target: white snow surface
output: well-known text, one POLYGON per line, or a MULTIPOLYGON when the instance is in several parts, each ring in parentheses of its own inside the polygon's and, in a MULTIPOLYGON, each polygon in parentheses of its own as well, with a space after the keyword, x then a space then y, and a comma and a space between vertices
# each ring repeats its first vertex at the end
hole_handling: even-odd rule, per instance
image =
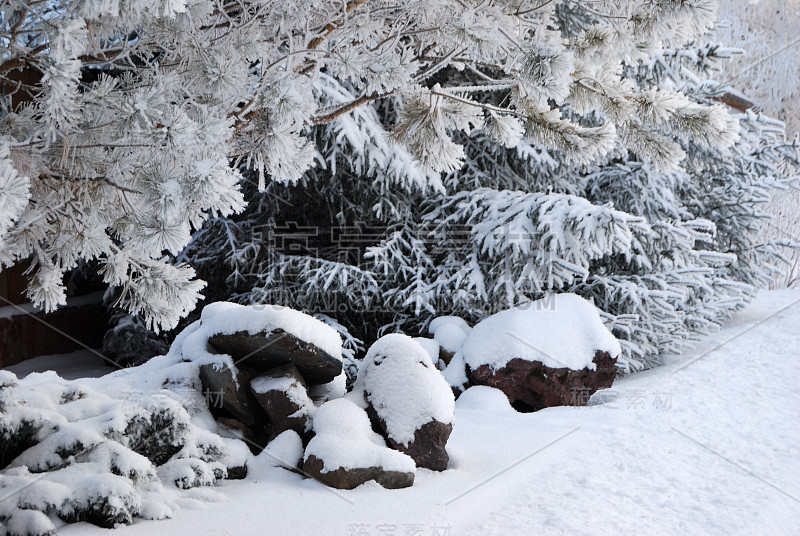
POLYGON ((311 316, 287 307, 275 305, 244 305, 228 302, 215 302, 204 307, 200 320, 187 327, 174 341, 169 355, 177 355, 200 364, 231 364, 230 357, 213 353, 207 340, 217 334, 231 334, 242 331, 255 335, 262 332, 269 332, 280 329, 304 341, 314 345, 335 358, 342 360, 342 340, 340 334, 334 328, 311 316))
POLYGON ((347 377, 346 372, 343 371, 329 383, 312 386, 308 388, 308 394, 312 399, 324 401, 342 397, 346 394, 347 388, 347 377))
POLYGON ((512 359, 519 358, 529 361, 537 361, 551 368, 569 368, 575 370, 594 367, 593 359, 597 350, 607 351, 613 358, 620 354, 621 349, 618 341, 604 325, 595 306, 583 298, 573 294, 561 293, 497 313, 478 323, 472 330, 461 348, 465 363, 473 370, 488 363, 494 370, 502 368, 512 359))
POLYGON ((438 363, 439 359, 439 355, 440 347, 439 343, 434 339, 427 338, 421 337, 414 337, 413 340, 419 343, 428 354, 431 360, 434 364, 438 363))
POLYGON ((316 434, 311 440, 306 448, 304 457, 305 461, 312 455, 323 461, 324 465, 323 472, 335 471, 340 468, 351 469, 358 468, 381 467, 388 471, 415 472, 416 464, 409 456, 386 447, 383 438, 374 432, 365 411, 346 398, 327 401, 315 412, 313 426, 316 434))
MULTIPOLYGON (((136 519, 133 525, 116 528, 112 536, 236 534, 348 535, 357 533, 379 536, 390 526, 400 535, 408 528, 421 529, 423 535, 478 536, 537 534, 552 536, 686 535, 691 536, 797 536, 800 523, 800 429, 798 425, 800 360, 796 354, 800 343, 800 290, 763 292, 755 302, 735 315, 723 330, 704 339, 693 352, 667 359, 665 366, 616 380, 612 389, 595 393, 590 407, 559 407, 524 415, 513 411, 499 392, 487 387, 472 387, 455 403, 456 425, 447 446, 451 467, 442 473, 418 469, 413 487, 389 491, 372 482, 350 491, 331 489, 295 473, 250 459, 251 475, 244 481, 221 481, 211 489, 178 490, 168 500, 142 501, 142 511, 169 513, 173 518, 160 521, 136 519)), ((67 497, 72 490, 47 476, 15 494, 13 498, 67 497)), ((110 531, 84 523, 59 526, 59 536, 109 536, 110 531)), ((113 384, 117 390, 139 385, 129 370, 113 384)), ((151 374, 175 375, 175 368, 162 358, 151 374)), ((52 376, 38 375, 44 393, 52 387, 52 376)), ((299 437, 282 445, 297 455, 299 437)), ((3 471, 4 480, 12 485, 17 469, 3 471)))
POLYGON ((261 453, 254 457, 252 462, 249 464, 248 477, 257 479, 265 477, 268 475, 270 468, 279 467, 290 469, 298 466, 303 457, 304 451, 302 440, 295 430, 286 430, 273 439, 261 453))
POLYGON ((414 437, 414 433, 423 425, 434 420, 447 424, 453 423, 454 397, 450 386, 435 366, 428 353, 417 341, 403 334, 390 334, 381 338, 371 346, 359 369, 359 373, 354 388, 362 391, 386 425, 388 436, 406 446, 414 437))

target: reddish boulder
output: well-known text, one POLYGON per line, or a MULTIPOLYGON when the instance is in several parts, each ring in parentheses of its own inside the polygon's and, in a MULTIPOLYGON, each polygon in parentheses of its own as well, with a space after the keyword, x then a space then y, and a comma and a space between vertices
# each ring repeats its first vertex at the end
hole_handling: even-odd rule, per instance
POLYGON ((507 395, 513 407, 519 411, 535 411, 548 407, 569 405, 574 406, 586 405, 590 396, 598 390, 611 387, 616 374, 616 359, 607 352, 597 350, 592 362, 595 366, 595 371, 588 368, 577 370, 566 368, 551 368, 537 361, 530 361, 519 358, 512 359, 503 367, 494 371, 490 365, 484 364, 473 370, 468 371, 470 382, 475 385, 485 385, 499 389, 507 395))
POLYGON ((394 489, 408 487, 413 484, 416 469, 414 460, 408 456, 384 446, 380 436, 371 430, 369 420, 365 411, 348 399, 340 398, 325 403, 313 415, 313 429, 315 434, 306 447, 303 459, 303 470, 306 475, 326 485, 339 489, 352 489, 372 479, 385 488, 394 489))

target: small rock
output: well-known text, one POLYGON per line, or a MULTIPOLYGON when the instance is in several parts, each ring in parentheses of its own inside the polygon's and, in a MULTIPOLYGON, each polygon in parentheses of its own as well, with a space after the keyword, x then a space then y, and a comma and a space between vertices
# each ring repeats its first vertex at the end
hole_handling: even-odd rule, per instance
POLYGON ((221 438, 226 448, 226 455, 217 460, 226 467, 227 474, 226 478, 231 480, 244 479, 248 473, 248 461, 251 457, 247 443, 236 439, 228 438, 221 438))
POLYGON ((134 367, 144 363, 153 357, 166 354, 169 349, 168 343, 146 327, 142 321, 121 310, 112 313, 110 324, 111 328, 104 335, 102 348, 103 354, 107 356, 119 367, 134 367))
POLYGON ((409 472, 388 471, 378 467, 344 469, 340 468, 333 471, 324 472, 324 462, 312 454, 304 463, 303 470, 313 478, 330 487, 341 489, 353 489, 370 480, 374 480, 383 487, 387 489, 398 489, 412 486, 414 482, 414 474, 409 472))
POLYGON ((264 425, 265 417, 263 411, 249 388, 250 377, 237 367, 220 366, 212 364, 200 366, 200 377, 205 398, 211 412, 216 417, 232 417, 247 426, 253 428, 264 425))
POLYGON ((364 411, 345 397, 327 402, 320 407, 314 415, 313 424, 315 435, 308 444, 304 455, 303 470, 307 475, 326 485, 340 489, 352 489, 370 480, 374 480, 382 486, 391 489, 407 487, 413 485, 415 474, 415 464, 413 459, 406 455, 386 447, 382 438, 371 429, 370 421, 364 411))
POLYGON ((239 466, 231 467, 227 468, 227 479, 232 480, 241 480, 246 478, 248 473, 247 464, 239 466))
POLYGON ((515 409, 525 412, 537 411, 544 408, 558 406, 583 406, 587 404, 590 396, 600 389, 611 387, 616 374, 616 358, 612 358, 608 352, 597 351, 593 360, 595 371, 588 368, 577 370, 566 368, 550 368, 537 361, 528 361, 518 358, 510 360, 505 367, 493 371, 490 365, 482 365, 468 374, 472 384, 494 387, 504 392, 515 409))
POLYGON ((272 425, 271 439, 288 430, 293 430, 307 442, 310 438, 311 426, 311 415, 316 408, 308 395, 304 380, 293 363, 287 363, 251 380, 250 387, 256 399, 266 413, 272 425))

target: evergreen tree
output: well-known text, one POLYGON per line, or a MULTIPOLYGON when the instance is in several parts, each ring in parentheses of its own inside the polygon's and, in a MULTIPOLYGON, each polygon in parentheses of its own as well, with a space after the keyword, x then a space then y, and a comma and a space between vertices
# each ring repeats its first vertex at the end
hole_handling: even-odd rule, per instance
POLYGON ((749 232, 758 225, 760 193, 785 179, 773 161, 793 154, 769 122, 754 116, 744 120, 746 137, 736 145, 738 121, 713 100, 715 87, 703 81, 703 69, 725 50, 679 46, 710 28, 715 17, 714 1, 631 0, 624 2, 370 2, 235 2, 191 1, 106 3, 88 0, 75 4, 23 2, 4 7, 0 27, 6 47, 0 69, 5 93, 0 160, 0 267, 32 257, 30 298, 49 310, 64 301, 62 274, 84 259, 98 259, 105 282, 120 288, 120 303, 156 328, 171 328, 196 305, 202 286, 192 266, 210 283, 206 297, 281 303, 321 314, 351 332, 351 351, 383 329, 420 330, 434 315, 451 312, 471 320, 549 292, 574 291, 593 297, 627 344, 626 368, 636 368, 716 322, 744 301, 770 264, 770 248, 755 250, 749 232))
MULTIPOLYGON (((721 322, 750 299, 778 267, 781 252, 777 244, 756 244, 756 235, 764 220, 763 207, 774 188, 787 186, 797 168, 797 146, 784 140, 779 123, 752 113, 733 118, 715 102, 724 89, 710 80, 721 64, 737 51, 712 43, 684 42, 689 33, 673 34, 663 47, 645 39, 638 44, 637 54, 618 55, 618 25, 593 9, 572 2, 541 8, 562 33, 546 42, 564 45, 565 57, 558 57, 543 44, 533 63, 542 88, 538 97, 554 107, 533 120, 499 110, 521 98, 516 88, 495 89, 508 79, 501 68, 467 63, 442 69, 429 81, 429 101, 390 99, 361 108, 314 132, 322 165, 305 174, 298 187, 269 186, 264 194, 251 191, 254 200, 241 219, 215 221, 213 232, 196 237, 186 260, 217 252, 206 266, 217 280, 229 273, 228 287, 218 295, 246 302, 277 302, 335 317, 356 337, 370 339, 389 329, 419 333, 435 315, 456 314, 473 322, 499 310, 554 292, 575 292, 595 300, 624 344, 623 371, 654 365, 663 353, 675 351, 721 322), (436 147, 436 154, 449 154, 448 143, 463 153, 461 166, 438 166, 444 173, 432 174, 403 148, 432 149, 406 132, 409 124, 425 122, 424 106, 440 107, 441 128, 452 131, 448 141, 436 147), (468 131, 446 122, 455 105, 439 100, 440 87, 466 88, 459 97, 483 105, 484 124, 468 131), (385 145, 387 134, 407 144, 385 145), (570 78, 558 81, 562 68, 570 78), (227 257, 230 268, 219 270, 227 257)), ((347 82, 323 75, 316 84, 317 98, 324 104, 350 100, 353 89, 347 82)))

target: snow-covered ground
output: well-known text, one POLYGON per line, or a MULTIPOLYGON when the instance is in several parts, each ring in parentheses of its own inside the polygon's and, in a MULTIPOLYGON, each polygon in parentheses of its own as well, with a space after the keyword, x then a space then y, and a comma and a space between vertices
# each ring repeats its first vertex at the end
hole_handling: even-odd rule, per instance
POLYGON ((612 389, 596 393, 589 407, 552 408, 531 414, 516 414, 498 393, 484 388, 468 391, 456 404, 455 429, 448 445, 452 467, 442 474, 420 469, 414 487, 387 491, 372 482, 351 491, 333 490, 283 469, 254 467, 246 481, 226 481, 198 502, 196 489, 189 491, 183 508, 167 521, 141 521, 112 533, 85 523, 62 527, 60 535, 237 535, 241 534, 412 535, 531 534, 800 535, 800 325, 800 290, 764 293, 723 330, 706 339, 694 353, 671 358, 666 366, 619 380, 612 389))

